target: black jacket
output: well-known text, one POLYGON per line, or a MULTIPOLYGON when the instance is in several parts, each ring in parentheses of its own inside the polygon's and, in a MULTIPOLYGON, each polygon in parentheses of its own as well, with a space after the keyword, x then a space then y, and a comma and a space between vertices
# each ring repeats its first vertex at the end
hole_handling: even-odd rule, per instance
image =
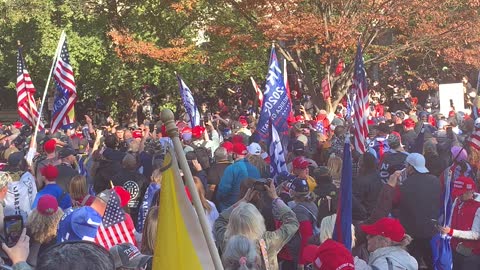
POLYGON ((353 195, 358 199, 360 203, 365 209, 367 213, 369 217, 375 207, 377 202, 378 196, 382 187, 382 181, 377 170, 369 174, 357 177, 353 182, 353 195))
POLYGON ((399 215, 400 221, 405 228, 406 232, 414 238, 430 238, 437 232, 431 219, 438 219, 440 212, 440 204, 441 188, 439 179, 435 176, 427 174, 414 173, 408 177, 400 188, 401 196, 400 194, 399 215))

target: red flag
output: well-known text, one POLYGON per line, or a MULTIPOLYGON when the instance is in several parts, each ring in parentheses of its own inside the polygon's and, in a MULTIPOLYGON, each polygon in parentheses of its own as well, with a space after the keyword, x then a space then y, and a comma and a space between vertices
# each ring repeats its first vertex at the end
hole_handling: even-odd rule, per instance
POLYGON ((336 68, 335 71, 335 77, 339 76, 343 71, 345 65, 343 60, 341 59, 338 63, 336 68))
MULTIPOLYGON (((36 91, 29 74, 26 68, 22 54, 22 50, 20 47, 18 51, 17 64, 17 81, 16 85, 17 97, 18 114, 25 122, 28 125, 35 127, 38 120, 39 115, 36 104, 35 100, 34 95, 36 91)), ((43 125, 40 121, 40 128, 43 128, 43 125)))
POLYGON ((252 84, 254 88, 258 99, 260 109, 262 107, 263 103, 263 93, 254 80, 252 76, 251 78, 252 84))
POLYGON ((120 199, 116 192, 112 188, 110 197, 107 203, 107 206, 104 215, 102 219, 102 223, 99 228, 95 240, 96 243, 104 247, 108 250, 113 246, 117 244, 126 243, 130 243, 136 246, 136 241, 134 235, 135 228, 132 220, 130 216, 126 214, 120 206, 120 199))
POLYGON ((330 98, 331 94, 330 84, 329 83, 328 78, 324 78, 322 81, 322 93, 325 100, 328 100, 326 99, 330 98))

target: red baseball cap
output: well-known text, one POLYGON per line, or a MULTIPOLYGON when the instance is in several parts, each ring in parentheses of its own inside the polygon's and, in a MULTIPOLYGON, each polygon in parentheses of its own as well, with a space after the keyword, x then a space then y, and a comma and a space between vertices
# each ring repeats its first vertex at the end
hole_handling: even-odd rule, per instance
POLYGON ((238 155, 246 155, 248 153, 247 148, 243 143, 233 143, 233 153, 237 154, 238 155))
POLYGON ((48 141, 44 143, 44 151, 49 154, 54 152, 55 150, 56 145, 56 141, 53 139, 52 139, 48 140, 48 141))
POLYGON ((403 125, 407 128, 413 128, 415 127, 415 123, 413 119, 409 118, 403 121, 403 125))
POLYGON ((306 247, 303 254, 306 261, 315 265, 316 269, 323 270, 355 270, 354 260, 352 255, 349 250, 345 248, 345 246, 331 239, 327 239, 327 240, 320 245, 321 246, 310 245, 306 247))
POLYGON ((476 186, 474 180, 471 178, 462 176, 456 179, 453 184, 452 197, 455 198, 462 195, 466 192, 472 190, 476 191, 476 186))
POLYGON ((242 126, 243 127, 247 127, 248 125, 248 123, 246 119, 243 118, 239 120, 239 121, 242 126))
POLYGON ((232 153, 233 151, 233 143, 228 141, 226 141, 220 146, 223 147, 227 150, 227 153, 232 153))
POLYGON ((203 136, 205 129, 204 127, 200 126, 196 126, 192 128, 192 137, 196 139, 201 138, 203 136))
POLYGON ((310 164, 310 162, 303 157, 301 156, 297 156, 292 162, 293 168, 298 169, 307 169, 310 164))
POLYGON ((398 219, 390 218, 385 217, 370 225, 360 225, 361 229, 367 234, 370 235, 375 236, 379 235, 390 239, 396 242, 401 242, 405 235, 405 229, 401 224, 398 219))
POLYGON ((234 135, 232 138, 232 142, 233 144, 238 143, 243 143, 243 136, 241 135, 234 135))
POLYGON ((42 195, 39 199, 37 205, 37 210, 40 214, 48 216, 52 215, 56 213, 58 209, 58 204, 57 200, 54 196, 46 194, 47 195, 42 195))
POLYGON ((14 123, 13 122, 13 126, 18 129, 22 128, 23 127, 23 123, 22 123, 18 121, 14 123))
POLYGON ((132 137, 136 139, 137 138, 142 138, 143 136, 142 131, 138 130, 135 130, 134 132, 133 130, 132 137))
POLYGON ((305 120, 304 116, 300 115, 297 115, 295 118, 296 122, 298 122, 305 121, 305 120))
POLYGON ((47 165, 41 169, 41 174, 49 181, 54 181, 58 176, 58 170, 55 166, 51 165, 47 165))

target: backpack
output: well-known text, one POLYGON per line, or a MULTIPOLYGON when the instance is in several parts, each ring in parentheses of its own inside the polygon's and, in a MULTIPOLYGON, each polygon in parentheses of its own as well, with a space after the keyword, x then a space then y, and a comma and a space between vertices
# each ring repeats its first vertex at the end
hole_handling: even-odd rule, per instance
POLYGON ((312 221, 313 235, 320 235, 320 228, 318 220, 317 222, 317 217, 306 207, 300 204, 297 204, 296 207, 300 207, 307 211, 309 213, 313 220, 312 221))

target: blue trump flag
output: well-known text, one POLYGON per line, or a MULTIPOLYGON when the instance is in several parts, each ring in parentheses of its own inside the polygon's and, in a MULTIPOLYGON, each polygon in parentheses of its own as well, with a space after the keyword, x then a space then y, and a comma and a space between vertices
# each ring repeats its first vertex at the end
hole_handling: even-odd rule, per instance
POLYGON ((189 121, 191 126, 192 127, 200 125, 200 114, 197 106, 195 102, 192 94, 189 88, 178 74, 177 73, 177 78, 181 96, 185 109, 189 117, 189 121))
POLYGON ((276 180, 276 177, 283 172, 289 172, 286 165, 285 156, 281 140, 279 135, 275 127, 270 123, 270 140, 269 146, 270 164, 270 169, 271 177, 276 180))
POLYGON ((257 130, 259 135, 262 140, 267 140, 269 137, 269 122, 272 121, 272 123, 280 134, 285 133, 288 129, 287 119, 290 113, 291 107, 290 101, 288 97, 285 85, 274 47, 272 47, 268 72, 262 108, 257 126, 257 130))
POLYGON ((339 242, 344 244, 347 249, 351 250, 352 244, 352 232, 351 228, 352 222, 352 159, 349 138, 347 135, 344 147, 343 158, 342 175, 340 189, 340 194, 338 199, 338 203, 336 220, 333 235, 333 239, 339 242))

